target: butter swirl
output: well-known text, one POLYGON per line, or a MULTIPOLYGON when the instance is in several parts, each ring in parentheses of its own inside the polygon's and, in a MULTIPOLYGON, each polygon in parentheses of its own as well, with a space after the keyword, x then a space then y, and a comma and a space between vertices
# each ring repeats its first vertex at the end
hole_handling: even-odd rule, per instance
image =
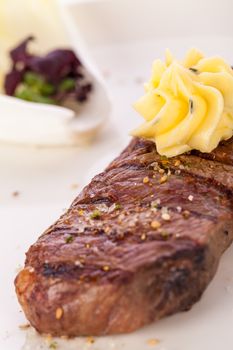
POLYGON ((152 140, 156 143, 157 150, 160 154, 168 157, 172 157, 194 149, 204 152, 210 152, 217 147, 220 141, 229 139, 233 134, 233 72, 230 66, 220 57, 215 57, 205 58, 202 53, 195 49, 191 49, 187 54, 183 62, 179 62, 173 59, 171 53, 167 50, 165 64, 160 60, 156 60, 153 64, 151 80, 145 85, 145 95, 138 100, 134 105, 137 112, 142 115, 145 120, 143 124, 133 131, 132 135, 152 140))

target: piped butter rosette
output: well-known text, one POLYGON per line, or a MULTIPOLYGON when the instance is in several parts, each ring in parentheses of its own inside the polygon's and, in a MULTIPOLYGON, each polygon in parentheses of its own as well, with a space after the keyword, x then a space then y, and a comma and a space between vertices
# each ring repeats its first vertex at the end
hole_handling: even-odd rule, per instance
POLYGON ((156 143, 157 150, 160 154, 168 157, 172 157, 194 149, 204 152, 210 152, 217 147, 220 141, 230 139, 233 134, 233 72, 230 66, 221 57, 214 57, 206 58, 202 53, 195 49, 191 49, 187 54, 183 62, 179 62, 172 57, 171 53, 167 50, 165 63, 160 60, 156 60, 153 64, 151 80, 145 85, 145 95, 138 100, 134 105, 137 112, 142 115, 145 120, 144 124, 133 130, 132 135, 152 140, 156 143))

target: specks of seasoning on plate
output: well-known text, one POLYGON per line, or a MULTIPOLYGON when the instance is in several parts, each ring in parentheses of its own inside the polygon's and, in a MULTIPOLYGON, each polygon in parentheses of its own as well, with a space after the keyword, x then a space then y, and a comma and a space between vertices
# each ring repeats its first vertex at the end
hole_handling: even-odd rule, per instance
POLYGON ((144 83, 145 79, 142 77, 138 76, 137 78, 136 76, 134 80, 137 85, 142 85, 144 83))
POLYGON ((53 341, 53 337, 49 334, 46 334, 44 337, 45 341, 48 345, 53 341))
POLYGON ((155 338, 151 339, 150 338, 147 342, 148 345, 151 346, 155 346, 159 344, 160 342, 160 340, 155 338))
POLYGON ((68 340, 69 338, 70 337, 66 335, 62 335, 60 338, 64 340, 68 340))
POLYGON ((18 191, 14 191, 12 194, 13 197, 18 197, 20 194, 20 192, 18 191))
POLYGON ((19 325, 19 329, 24 330, 26 330, 32 326, 28 323, 25 324, 23 324, 19 325))
POLYGON ((74 190, 75 190, 79 187, 77 183, 73 183, 72 185, 71 183, 71 189, 74 190))
POLYGON ((86 339, 86 343, 91 345, 92 344, 96 343, 95 342, 95 338, 94 340, 93 336, 88 336, 86 339))
POLYGON ((56 341, 52 341, 49 345, 49 349, 51 349, 56 350, 58 347, 58 343, 56 341))
POLYGON ((55 317, 58 321, 59 320, 62 318, 63 314, 63 309, 60 307, 58 307, 55 312, 55 317))

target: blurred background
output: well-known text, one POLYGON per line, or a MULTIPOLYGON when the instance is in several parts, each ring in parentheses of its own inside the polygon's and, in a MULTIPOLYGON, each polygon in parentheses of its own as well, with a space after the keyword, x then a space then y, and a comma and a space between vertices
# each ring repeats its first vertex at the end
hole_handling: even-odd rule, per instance
MULTIPOLYGON (((220 55, 233 65, 233 0, 227 0, 52 0, 0 0, 0 89, 2 93, 0 99, 0 216, 2 224, 0 238, 0 283, 5 286, 0 291, 0 297, 5 300, 0 317, 0 348, 6 350, 18 350, 24 344, 24 336, 17 326, 25 321, 16 300, 12 281, 14 280, 16 266, 23 264, 25 251, 50 224, 61 215, 82 188, 96 174, 101 171, 130 141, 129 131, 141 122, 141 118, 133 111, 132 104, 143 92, 143 83, 149 78, 153 59, 164 58, 165 49, 169 47, 177 58, 181 59, 190 47, 198 47, 207 55, 220 55), (43 130, 48 133, 50 112, 39 110, 38 117, 43 116, 44 123, 40 123, 41 144, 29 142, 25 145, 19 142, 19 132, 30 133, 28 126, 18 108, 10 104, 12 119, 7 135, 3 132, 8 120, 1 98, 4 94, 3 83, 6 74, 10 68, 9 51, 30 34, 36 37, 30 48, 39 55, 43 55, 50 50, 60 48, 72 48, 81 59, 94 82, 93 94, 102 93, 96 97, 99 103, 98 110, 88 102, 86 106, 89 115, 93 116, 93 120, 104 115, 104 121, 95 136, 90 142, 79 145, 60 144, 47 146, 43 144, 43 130), (111 108, 100 109, 109 104, 111 108)), ((222 342, 232 345, 232 336, 228 326, 232 325, 232 295, 226 296, 220 286, 222 281, 220 277, 216 281, 216 290, 211 292, 213 315, 202 319, 198 318, 198 326, 195 330, 195 342, 193 338, 193 330, 182 322, 178 322, 170 338, 161 325, 161 333, 167 336, 168 342, 171 346, 175 336, 183 340, 184 350, 203 349, 203 339, 212 338, 211 349, 216 350, 222 347, 222 342), (218 305, 213 304, 216 297, 226 300, 218 305), (224 329, 219 329, 220 319, 225 324, 224 329), (205 326, 211 323, 211 328, 205 326), (218 337, 213 337, 215 331, 218 337)), ((229 257, 224 266, 233 274, 232 270, 229 257)), ((58 125, 66 125, 57 117, 58 125)), ((37 122, 33 111, 30 116, 37 122)), ((202 310, 209 306, 203 302, 202 310)), ((225 350, 233 349, 226 345, 225 350)))

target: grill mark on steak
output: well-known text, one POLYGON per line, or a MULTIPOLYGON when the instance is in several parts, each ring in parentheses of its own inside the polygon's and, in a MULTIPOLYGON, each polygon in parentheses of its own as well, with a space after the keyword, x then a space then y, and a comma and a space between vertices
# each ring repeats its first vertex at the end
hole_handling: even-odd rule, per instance
MULTIPOLYGON (((207 160, 197 155, 196 156, 192 155, 187 156, 187 155, 169 159, 167 167, 173 172, 180 171, 180 176, 187 175, 199 180, 201 182, 203 181, 211 186, 219 187, 223 191, 227 194, 230 199, 232 198, 233 186, 233 161, 232 165, 224 164, 218 161, 213 161, 213 159, 209 159, 207 160), (183 167, 182 169, 175 167, 174 164, 176 160, 180 160, 183 167), (225 176, 225 172, 227 172, 229 176, 225 176), (190 162, 192 166, 189 167, 190 162)), ((159 155, 155 151, 155 149, 151 149, 149 153, 143 154, 140 160, 141 164, 150 168, 151 164, 157 161, 162 169, 166 169, 163 164, 163 161, 159 155)), ((125 161, 127 165, 128 159, 126 158, 120 164, 123 168, 125 161)))
MULTIPOLYGON (((214 158, 205 159, 203 155, 197 152, 193 154, 197 155, 183 155, 173 158, 165 160, 166 164, 163 164, 164 160, 159 155, 155 149, 150 149, 150 152, 143 154, 139 155, 141 164, 150 168, 154 162, 158 162, 161 168, 165 170, 168 168, 173 172, 180 171, 180 175, 189 175, 202 181, 208 182, 212 185, 219 187, 224 191, 231 197, 233 190, 233 163, 225 164, 219 161, 214 161, 213 163, 214 158), (180 160, 182 168, 177 167, 174 165, 178 159, 180 160), (225 172, 227 172, 229 176, 225 176, 225 172)), ((129 163, 127 158, 120 163, 123 167, 124 162, 129 163)))
POLYGON ((217 157, 218 161, 203 159, 206 155, 192 154, 166 159, 158 155, 152 142, 134 139, 121 155, 110 164, 105 171, 98 175, 84 189, 71 205, 70 209, 33 244, 27 253, 24 270, 17 276, 15 284, 19 300, 29 320, 38 331, 58 335, 95 335, 128 332, 167 315, 188 309, 199 299, 215 272, 222 253, 233 240, 232 170, 231 157, 233 146, 231 142, 220 145, 220 151, 216 150, 213 157, 217 157), (59 321, 54 317, 58 307, 63 307, 63 316, 59 321), (164 172, 169 174, 166 183, 159 184, 164 172), (161 227, 154 229, 151 225, 152 221, 161 222, 161 227), (92 214, 97 208, 100 212, 100 217, 92 218, 92 214), (164 208, 170 216, 170 220, 163 220, 164 208), (229 154, 230 160, 222 157, 223 150, 229 154), (153 208, 153 201, 158 200, 157 208, 153 208), (114 203, 119 203, 120 207, 114 208, 114 203))
MULTIPOLYGON (((232 198, 233 188, 233 167, 216 162, 211 162, 213 161, 201 159, 197 157, 193 156, 188 156, 189 163, 193 164, 190 169, 189 166, 186 166, 187 156, 185 157, 180 156, 178 159, 180 159, 184 168, 180 169, 181 175, 187 175, 191 176, 201 182, 209 183, 210 187, 214 186, 219 188, 230 198, 232 198), (227 172, 229 176, 225 177, 225 172, 227 172), (211 169, 211 173, 207 171, 211 169)), ((174 174, 177 170, 173 163, 169 163, 169 168, 174 174)))
MULTIPOLYGON (((90 280, 95 279, 95 281, 99 278, 106 277, 106 281, 115 281, 119 284, 119 277, 122 281, 122 272, 124 277, 127 275, 128 277, 134 273, 135 273, 134 269, 126 268, 123 264, 118 261, 118 264, 116 261, 114 268, 110 270, 107 276, 102 269, 96 270, 95 265, 88 264, 88 268, 89 269, 85 268, 85 264, 75 265, 68 261, 67 262, 50 264, 45 262, 42 266, 37 266, 37 272, 41 272, 45 277, 64 277, 68 279, 73 278, 81 278, 81 279, 90 277, 90 280)), ((201 265, 204 259, 204 250, 206 249, 193 243, 193 241, 187 238, 182 243, 179 250, 174 252, 173 257, 174 260, 178 260, 182 254, 182 258, 187 258, 193 256, 195 263, 201 265)), ((174 245, 174 241, 172 242, 162 242, 161 240, 160 244, 161 248, 163 245, 164 254, 160 258, 156 260, 156 264, 161 266, 166 258, 166 251, 167 247, 171 247, 174 245)), ((101 263, 100 267, 103 265, 101 263)))

